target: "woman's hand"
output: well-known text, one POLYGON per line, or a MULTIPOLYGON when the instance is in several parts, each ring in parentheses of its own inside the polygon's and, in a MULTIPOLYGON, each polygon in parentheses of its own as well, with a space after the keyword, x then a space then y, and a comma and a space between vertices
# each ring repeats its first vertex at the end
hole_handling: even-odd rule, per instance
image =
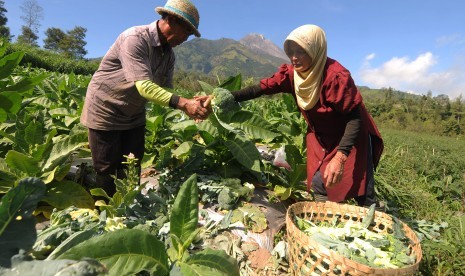
POLYGON ((205 96, 194 96, 194 100, 195 99, 201 102, 202 106, 210 110, 211 110, 211 101, 213 97, 212 95, 207 95, 205 96))
MULTIPOLYGON (((208 114, 210 114, 212 111, 211 101, 213 96, 209 95, 211 96, 194 96, 194 100, 195 99, 201 102, 201 105, 208 110, 208 114)), ((204 120, 202 119, 195 119, 196 124, 197 123, 199 123, 204 120)))
POLYGON ((326 167, 323 177, 326 181, 325 187, 331 187, 337 184, 342 180, 344 168, 344 165, 348 157, 341 152, 337 152, 336 154, 328 164, 326 167))

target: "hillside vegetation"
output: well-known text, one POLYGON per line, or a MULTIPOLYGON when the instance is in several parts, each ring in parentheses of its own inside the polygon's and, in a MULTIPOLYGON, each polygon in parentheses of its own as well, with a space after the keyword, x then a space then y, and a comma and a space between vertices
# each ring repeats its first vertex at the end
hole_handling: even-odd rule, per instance
MULTIPOLYGON (((214 85, 220 79, 239 74, 243 76, 243 86, 257 83, 259 79, 270 75, 281 64, 287 61, 265 53, 259 54, 240 43, 231 39, 208 40, 196 38, 175 48, 177 57, 175 79, 175 88, 187 91, 201 91, 199 80, 214 85)), ((374 89, 367 87, 359 87, 368 110, 380 126, 401 130, 432 133, 462 138, 465 134, 465 100, 461 97, 454 99, 449 99, 447 95, 440 95, 434 96, 430 93, 426 95, 415 95, 389 88, 374 89)), ((47 50, 19 44, 10 44, 6 53, 21 51, 25 53, 20 64, 27 67, 40 68, 54 72, 92 75, 98 67, 100 59, 83 60, 73 60, 47 50)))
POLYGON ((209 40, 197 38, 182 44, 174 49, 176 54, 176 69, 183 71, 190 71, 199 72, 223 78, 240 73, 245 76, 257 78, 262 78, 268 76, 275 71, 280 64, 288 62, 286 60, 273 56, 263 52, 259 53, 234 40, 225 38, 217 40, 209 40))
POLYGON ((426 95, 416 95, 394 90, 393 88, 373 89, 361 86, 360 90, 364 98, 365 103, 368 109, 371 114, 381 126, 399 130, 404 130, 429 133, 463 138, 465 131, 465 100, 461 97, 450 99, 447 95, 443 95, 432 96, 431 92, 426 95))
POLYGON ((90 60, 82 59, 78 60, 66 57, 62 54, 55 53, 49 50, 42 49, 38 47, 33 47, 25 44, 15 43, 14 44, 10 44, 6 51, 7 54, 20 51, 25 53, 23 58, 20 64, 25 67, 40 68, 55 72, 66 73, 72 73, 84 75, 92 75, 98 68, 100 59, 94 59, 90 60))

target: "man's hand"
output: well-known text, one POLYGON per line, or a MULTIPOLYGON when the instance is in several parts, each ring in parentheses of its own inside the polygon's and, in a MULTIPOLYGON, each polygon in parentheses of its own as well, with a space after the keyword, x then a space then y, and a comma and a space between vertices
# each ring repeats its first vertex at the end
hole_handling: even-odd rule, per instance
POLYGON ((328 164, 326 167, 323 177, 326 181, 326 187, 331 187, 339 183, 342 179, 343 175, 344 165, 348 157, 341 152, 337 152, 336 154, 328 164))
POLYGON ((178 103, 178 108, 185 112, 190 118, 197 120, 202 120, 206 119, 211 112, 211 107, 210 110, 206 104, 205 106, 205 102, 209 99, 209 96, 197 96, 193 98, 195 99, 191 99, 183 98, 181 97, 178 103))

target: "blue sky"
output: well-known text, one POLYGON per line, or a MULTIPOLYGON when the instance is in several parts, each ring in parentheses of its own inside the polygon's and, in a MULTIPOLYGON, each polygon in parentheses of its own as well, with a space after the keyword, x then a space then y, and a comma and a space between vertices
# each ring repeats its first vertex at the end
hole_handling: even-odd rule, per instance
MULTIPOLYGON (((385 1, 363 0, 289 0, 283 1, 267 0, 192 0, 200 12, 200 31, 203 38, 213 40, 221 38, 230 38, 238 40, 250 33, 260 33, 281 47, 286 36, 294 29, 304 24, 317 24, 325 30, 328 42, 328 55, 340 62, 351 71, 357 85, 363 85, 373 88, 391 87, 398 90, 421 94, 431 91, 434 96, 441 94, 447 95, 452 99, 460 95, 465 98, 465 0, 438 1, 428 0, 397 0, 385 1)), ((79 26, 87 28, 86 36, 88 57, 102 57, 120 32, 131 26, 147 24, 159 18, 154 8, 165 4, 164 0, 147 1, 143 0, 124 1, 120 0, 36 0, 43 9, 43 17, 39 34, 39 45, 45 37, 44 33, 47 28, 54 27, 67 31, 79 26)), ((7 23, 13 35, 18 35, 24 22, 20 18, 23 13, 20 8, 24 0, 5 0, 7 23)))

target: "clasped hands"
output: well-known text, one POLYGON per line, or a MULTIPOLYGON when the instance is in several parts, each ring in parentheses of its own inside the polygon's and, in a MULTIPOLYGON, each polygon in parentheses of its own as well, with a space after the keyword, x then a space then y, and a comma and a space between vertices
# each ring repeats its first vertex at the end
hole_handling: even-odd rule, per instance
POLYGON ((198 122, 207 118, 212 111, 211 104, 210 105, 211 100, 211 96, 194 96, 194 99, 181 98, 178 104, 179 108, 185 112, 188 116, 198 122))

